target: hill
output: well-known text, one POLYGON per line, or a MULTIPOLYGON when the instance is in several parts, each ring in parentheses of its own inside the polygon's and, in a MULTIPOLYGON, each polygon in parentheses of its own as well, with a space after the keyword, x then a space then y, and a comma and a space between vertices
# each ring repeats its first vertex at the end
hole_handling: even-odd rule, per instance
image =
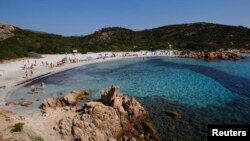
POLYGON ((82 53, 90 52, 111 51, 127 51, 131 50, 164 49, 172 48, 173 49, 183 50, 206 51, 222 49, 250 49, 250 29, 242 26, 233 26, 208 23, 193 23, 189 24, 184 24, 164 26, 162 27, 140 31, 135 31, 119 27, 108 28, 104 28, 92 34, 84 36, 78 36, 67 37, 59 35, 31 31, 8 25, 0 24, 0 59, 5 59, 28 56, 28 52, 47 53, 68 53, 75 49, 82 53))

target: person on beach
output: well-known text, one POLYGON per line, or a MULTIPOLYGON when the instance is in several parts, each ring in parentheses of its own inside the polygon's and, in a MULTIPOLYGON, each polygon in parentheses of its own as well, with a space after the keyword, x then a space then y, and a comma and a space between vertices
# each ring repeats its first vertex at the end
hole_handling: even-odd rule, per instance
POLYGON ((28 71, 26 69, 25 74, 25 75, 28 80, 28 71))
POLYGON ((45 88, 45 84, 44 81, 41 81, 40 85, 43 90, 45 88))
POLYGON ((25 70, 27 67, 25 63, 23 69, 25 70))
POLYGON ((31 78, 33 75, 33 70, 31 68, 30 73, 31 78))
POLYGON ((33 64, 31 64, 30 69, 33 69, 34 68, 33 64))
POLYGON ((36 87, 33 85, 30 86, 30 87, 32 94, 38 93, 36 91, 36 87))

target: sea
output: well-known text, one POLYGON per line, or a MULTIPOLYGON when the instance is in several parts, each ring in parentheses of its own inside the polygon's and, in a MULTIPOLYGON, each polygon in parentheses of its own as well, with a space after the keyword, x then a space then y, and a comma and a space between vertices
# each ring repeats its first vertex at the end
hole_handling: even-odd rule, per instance
POLYGON ((28 84, 19 88, 10 95, 10 100, 28 99, 34 101, 33 105, 27 108, 16 106, 11 108, 16 112, 24 114, 30 114, 40 107, 43 99, 54 96, 59 96, 64 95, 73 90, 80 89, 87 89, 91 94, 91 100, 98 100, 100 97, 100 92, 112 85, 118 85, 123 95, 134 97, 144 106, 149 113, 149 119, 155 126, 162 141, 168 140, 171 141, 183 140, 188 141, 206 141, 207 133, 207 126, 210 124, 250 124, 250 55, 245 54, 245 59, 237 61, 215 60, 211 61, 207 60, 199 60, 186 58, 170 57, 142 57, 118 60, 92 64, 79 67, 34 80, 28 84), (38 87, 41 81, 44 81, 46 86, 44 90, 39 90, 37 94, 31 94, 29 86, 32 84, 38 87), (168 115, 167 112, 178 112, 179 118, 173 118, 168 115))

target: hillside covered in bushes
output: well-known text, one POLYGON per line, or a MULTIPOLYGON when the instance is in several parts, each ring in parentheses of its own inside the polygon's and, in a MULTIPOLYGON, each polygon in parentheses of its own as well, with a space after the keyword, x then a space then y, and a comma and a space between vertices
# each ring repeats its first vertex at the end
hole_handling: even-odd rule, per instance
POLYGON ((29 52, 34 52, 43 54, 64 53, 70 53, 73 49, 77 49, 80 53, 107 51, 124 51, 139 50, 162 49, 170 49, 200 51, 208 51, 222 49, 250 49, 250 29, 242 26, 232 26, 208 23, 194 23, 190 24, 184 24, 164 26, 162 27, 140 31, 135 31, 119 27, 108 28, 104 28, 92 34, 84 36, 75 36, 67 37, 59 35, 45 33, 26 30, 8 25, 0 24, 0 59, 7 59, 27 56, 29 52))

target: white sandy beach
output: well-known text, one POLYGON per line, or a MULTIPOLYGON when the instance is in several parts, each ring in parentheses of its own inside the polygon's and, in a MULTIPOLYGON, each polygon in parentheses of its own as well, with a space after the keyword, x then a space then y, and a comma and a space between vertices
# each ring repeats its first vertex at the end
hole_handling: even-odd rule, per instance
MULTIPOLYGON (((3 105, 7 96, 9 96, 7 94, 11 93, 17 88, 24 85, 23 81, 24 82, 28 81, 40 76, 45 75, 49 75, 62 71, 88 64, 113 60, 128 58, 136 57, 157 56, 174 56, 172 52, 151 52, 141 51, 139 52, 117 52, 115 53, 115 57, 109 57, 114 53, 110 52, 95 53, 81 54, 62 54, 46 55, 42 55, 42 58, 37 59, 31 58, 18 59, 14 61, 10 61, 5 63, 0 64, 0 69, 1 73, 0 80, 0 105, 3 105), (77 60, 77 62, 75 63, 65 63, 64 65, 57 67, 50 68, 50 65, 46 66, 41 64, 43 63, 41 62, 48 62, 48 64, 52 64, 56 65, 57 62, 61 60, 66 57, 68 60, 69 58, 77 60), (34 65, 33 74, 31 77, 30 75, 28 79, 25 76, 25 69, 23 69, 23 68, 25 64, 28 68, 31 64, 35 64, 35 61, 37 65, 35 67, 34 65), (22 83, 23 83, 22 85, 17 86, 15 85, 22 83), (106 56, 105 59, 101 58, 102 57, 103 57, 106 56)), ((27 71, 30 73, 30 70, 27 71)))

